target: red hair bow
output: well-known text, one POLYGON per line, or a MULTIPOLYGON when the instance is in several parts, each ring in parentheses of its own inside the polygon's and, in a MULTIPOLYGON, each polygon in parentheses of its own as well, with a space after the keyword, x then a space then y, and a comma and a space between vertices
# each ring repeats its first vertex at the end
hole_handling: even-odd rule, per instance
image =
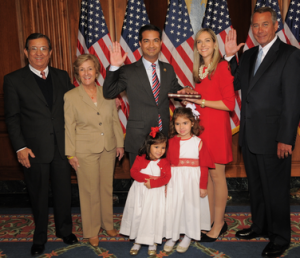
POLYGON ((151 127, 151 131, 149 135, 153 137, 154 139, 156 137, 156 133, 159 132, 159 127, 151 127))

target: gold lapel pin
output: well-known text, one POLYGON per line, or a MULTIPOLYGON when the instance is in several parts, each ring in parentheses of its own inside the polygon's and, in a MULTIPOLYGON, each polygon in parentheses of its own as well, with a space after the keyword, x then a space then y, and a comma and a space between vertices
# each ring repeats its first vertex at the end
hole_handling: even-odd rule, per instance
POLYGON ((164 68, 164 72, 166 72, 166 68, 164 68))

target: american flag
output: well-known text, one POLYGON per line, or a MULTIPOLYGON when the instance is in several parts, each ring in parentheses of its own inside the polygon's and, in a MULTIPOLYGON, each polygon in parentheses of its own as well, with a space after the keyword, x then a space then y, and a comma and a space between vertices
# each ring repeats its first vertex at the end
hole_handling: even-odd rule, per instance
POLYGON ((299 41, 300 43, 300 2, 299 0, 295 1, 291 0, 289 8, 286 17, 284 27, 285 33, 288 39, 287 43, 288 43, 298 48, 300 48, 299 41))
MULTIPOLYGON (((190 20, 186 4, 184 0, 171 0, 168 7, 167 12, 165 25, 162 37, 162 47, 160 55, 160 60, 166 62, 170 63, 173 67, 178 79, 179 83, 183 86, 190 86, 194 87, 193 76, 193 46, 194 42, 193 31, 190 20)), ((173 109, 181 104, 172 100, 170 102, 170 107, 171 111, 175 111, 173 109)))
MULTIPOLYGON (((142 52, 139 45, 139 38, 138 40, 139 33, 139 29, 143 26, 150 23, 146 10, 145 5, 143 0, 129 0, 127 4, 122 30, 120 41, 122 56, 126 51, 128 54, 124 63, 126 64, 130 64, 139 60, 142 56, 142 52)), ((126 126, 130 108, 126 92, 122 92, 121 95, 122 106, 121 107, 122 112, 119 113, 120 120, 126 129, 126 126)))
MULTIPOLYGON (((278 2, 277 0, 257 0, 255 7, 255 10, 262 7, 269 7, 271 8, 277 13, 278 29, 276 33, 281 40, 286 43, 288 43, 287 38, 284 31, 284 28, 280 11, 279 7, 278 2)), ((245 43, 243 51, 245 51, 248 49, 258 45, 258 44, 254 37, 252 33, 251 26, 249 29, 248 36, 245 43)))
MULTIPOLYGON (((292 0, 289 7, 286 17, 284 27, 285 33, 287 37, 287 43, 292 45, 300 49, 300 1, 298 0, 296 1, 292 0)), ((300 136, 300 124, 299 122, 298 129, 298 133, 300 136)))
MULTIPOLYGON (((217 36, 218 40, 219 48, 222 56, 226 55, 225 54, 225 48, 224 44, 227 33, 231 30, 232 27, 227 4, 227 0, 209 0, 207 3, 206 11, 202 26, 204 28, 209 28, 213 30, 217 36)), ((233 134, 238 132, 240 121, 241 97, 240 91, 236 91, 235 94, 236 103, 235 104, 235 110, 230 113, 230 120, 232 132, 233 134)))
MULTIPOLYGON (((110 64, 109 60, 110 55, 108 47, 112 45, 111 38, 109 34, 108 30, 103 13, 99 0, 83 0, 81 3, 81 9, 79 25, 77 48, 77 52, 76 55, 78 56, 85 53, 89 53, 95 55, 99 59, 101 67, 100 70, 100 74, 97 79, 98 85, 103 85, 106 74, 105 68, 110 64)), ((125 130, 127 121, 127 108, 121 96, 119 94, 118 98, 121 103, 121 107, 118 112, 122 128, 125 134, 125 130)), ((79 85, 75 79, 74 81, 75 86, 79 85)))

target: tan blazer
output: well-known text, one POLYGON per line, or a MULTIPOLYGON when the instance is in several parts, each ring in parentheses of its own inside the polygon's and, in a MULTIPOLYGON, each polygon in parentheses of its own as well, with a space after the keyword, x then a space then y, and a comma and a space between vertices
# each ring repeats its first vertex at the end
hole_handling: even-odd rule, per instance
POLYGON ((97 107, 93 102, 84 89, 82 85, 71 90, 64 95, 65 136, 65 154, 68 156, 74 156, 78 153, 98 153, 102 152, 104 148, 109 151, 117 147, 124 147, 124 139, 122 129, 119 121, 115 101, 104 99, 101 85, 97 87, 97 107))

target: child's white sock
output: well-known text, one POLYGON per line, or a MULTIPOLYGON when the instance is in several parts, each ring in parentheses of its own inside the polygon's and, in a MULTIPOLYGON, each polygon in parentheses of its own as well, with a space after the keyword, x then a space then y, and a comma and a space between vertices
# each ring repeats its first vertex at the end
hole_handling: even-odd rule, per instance
POLYGON ((174 241, 171 239, 170 239, 164 244, 167 246, 173 247, 175 245, 176 241, 174 241))
POLYGON ((188 247, 190 245, 191 239, 192 238, 189 238, 186 234, 183 239, 180 243, 179 246, 183 247, 184 248, 188 247))
POLYGON ((134 250, 138 250, 142 247, 140 246, 142 245, 135 243, 132 248, 134 250))
POLYGON ((149 250, 156 250, 156 245, 155 244, 153 245, 149 245, 148 251, 149 250))

